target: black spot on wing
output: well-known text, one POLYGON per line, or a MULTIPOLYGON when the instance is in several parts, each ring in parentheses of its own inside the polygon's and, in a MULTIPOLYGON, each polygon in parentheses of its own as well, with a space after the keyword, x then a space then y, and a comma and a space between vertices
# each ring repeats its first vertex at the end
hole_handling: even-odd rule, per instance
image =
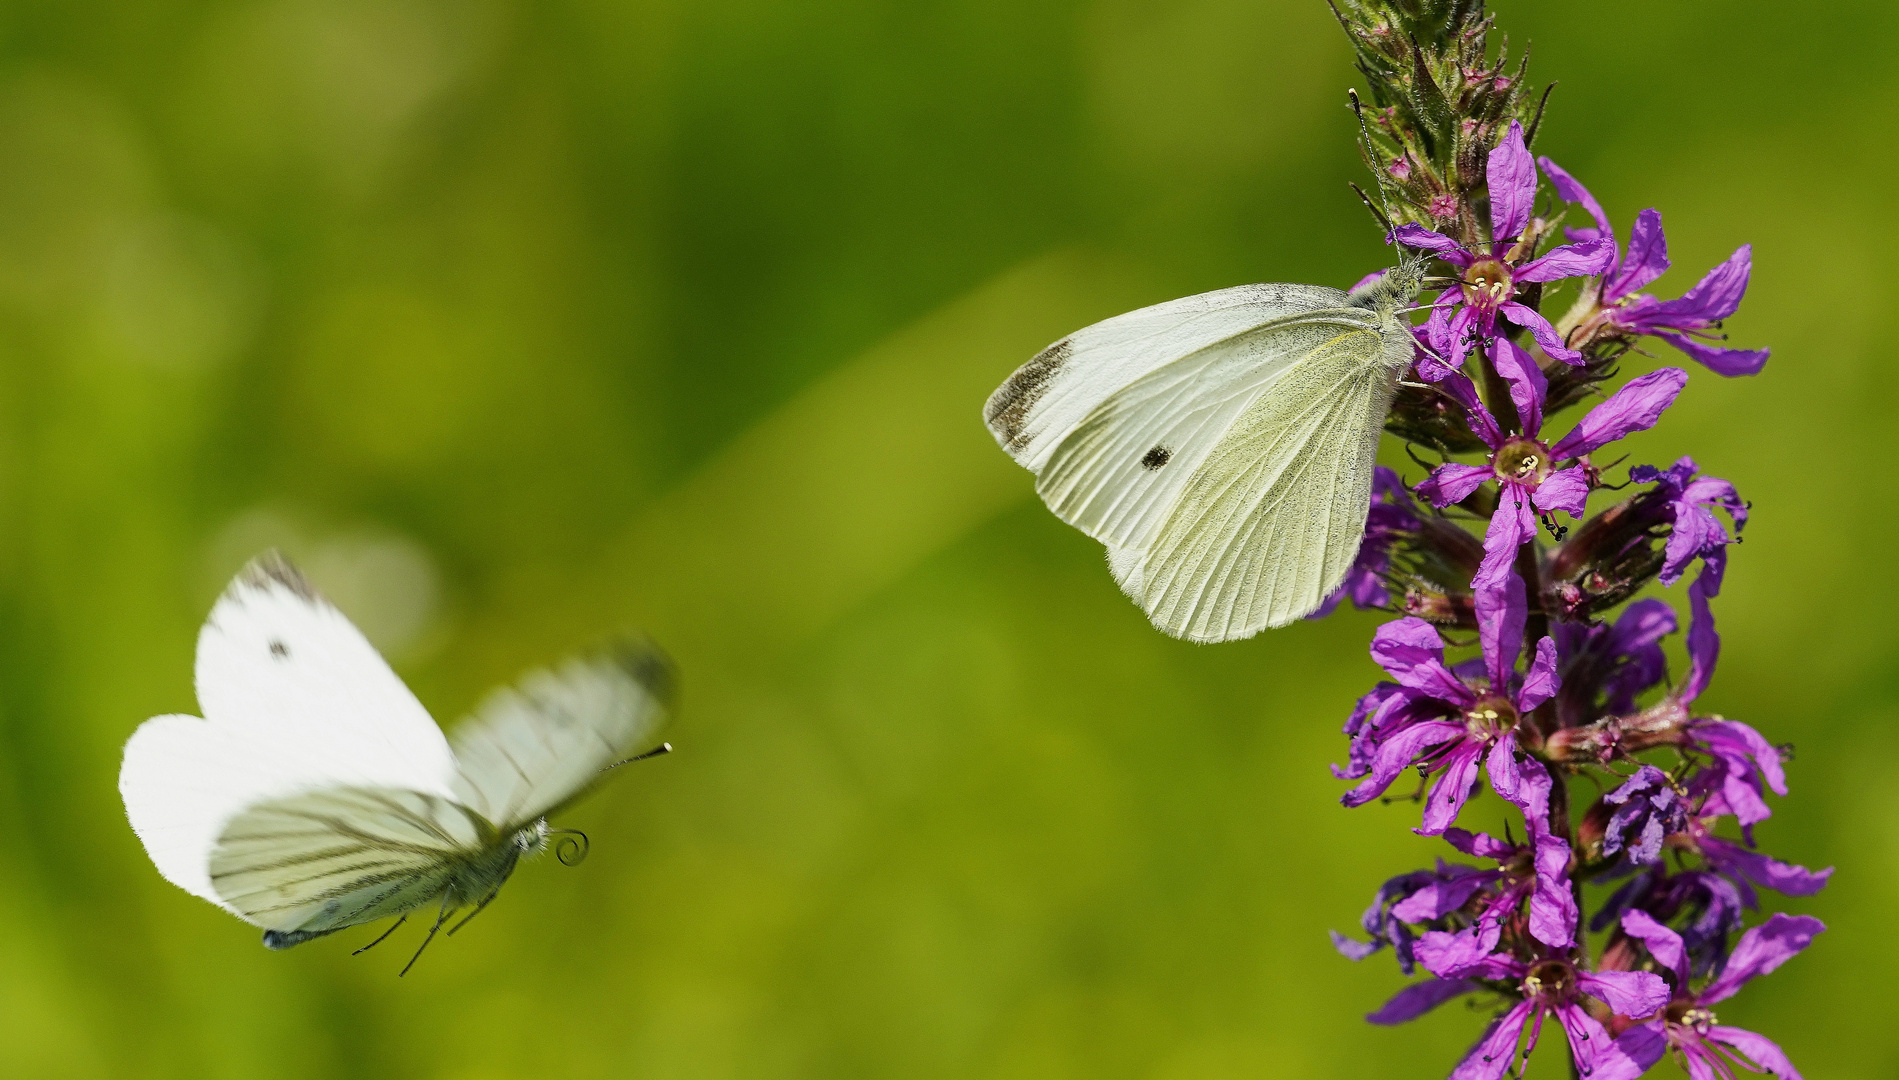
POLYGON ((289 658, 290 653, 288 647, 283 641, 274 639, 269 644, 269 650, 272 656, 280 660, 285 660, 289 658))
POLYGON ((1140 464, 1145 468, 1151 471, 1157 471, 1168 463, 1172 454, 1171 450, 1163 445, 1156 445, 1146 452, 1140 460, 1140 464))
POLYGON ((1071 339, 1064 338, 1045 349, 1020 368, 991 396, 985 408, 985 422, 1000 441, 1011 450, 1020 449, 1027 441, 1024 428, 1028 414, 1046 390, 1048 384, 1063 368, 1071 352, 1071 339))

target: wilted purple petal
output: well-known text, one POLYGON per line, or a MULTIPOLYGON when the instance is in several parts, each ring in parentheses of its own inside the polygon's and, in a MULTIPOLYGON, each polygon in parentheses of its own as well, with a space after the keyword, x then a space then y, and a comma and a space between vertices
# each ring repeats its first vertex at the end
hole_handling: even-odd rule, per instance
POLYGON ((1494 340, 1490 353, 1491 360, 1497 371, 1508 381, 1509 391, 1519 417, 1522 433, 1533 439, 1540 430, 1543 417, 1542 409, 1547 393, 1547 379, 1531 356, 1518 345, 1506 338, 1500 337, 1494 340))
POLYGON ((1778 1045, 1765 1037, 1743 1029, 1722 1025, 1715 1025, 1710 1028, 1706 1037, 1731 1047, 1753 1063, 1757 1070, 1770 1073, 1779 1080, 1803 1080, 1802 1074, 1797 1070, 1778 1045))
POLYGON ((1640 212, 1631 232, 1627 254, 1618 271, 1606 282, 1601 300, 1606 305, 1613 304, 1653 281, 1670 267, 1659 211, 1650 208, 1640 212))
POLYGON ((1512 121, 1511 126, 1488 156, 1485 180, 1489 195, 1493 239, 1499 244, 1518 237, 1528 223, 1535 197, 1537 182, 1535 165, 1525 146, 1523 129, 1518 121, 1512 121))
POLYGON ((1416 1018, 1455 998, 1482 990, 1482 985, 1474 981, 1457 979, 1449 980, 1432 978, 1406 987, 1391 998, 1380 1009, 1366 1016, 1368 1022, 1380 1025, 1396 1025, 1416 1018))
POLYGON ((1650 333, 1665 340, 1715 373, 1729 377, 1754 375, 1760 372, 1771 355, 1771 349, 1747 349, 1722 347, 1702 342, 1683 333, 1651 329, 1650 333))
POLYGON ((1583 363, 1581 352, 1568 348, 1562 338, 1542 315, 1522 304, 1512 301, 1502 305, 1500 311, 1509 321, 1528 330, 1545 352, 1554 359, 1573 366, 1583 363))
POLYGON ((1674 975, 1677 989, 1686 989, 1690 975, 1689 962, 1685 946, 1680 935, 1639 909, 1631 909, 1623 913, 1620 924, 1624 932, 1642 942, 1654 959, 1674 975))
POLYGON ((1581 456, 1628 435, 1652 427, 1685 386, 1688 376, 1685 370, 1677 368, 1663 368, 1631 380, 1607 399, 1590 410, 1570 433, 1562 438, 1551 450, 1553 458, 1560 460, 1581 456))
POLYGON ((1661 977, 1648 972, 1618 971, 1578 972, 1578 986, 1583 992, 1608 1004, 1615 1012, 1636 1019, 1648 1016, 1668 1004, 1671 996, 1669 987, 1661 977))
POLYGON ((1401 226, 1387 237, 1388 242, 1394 242, 1420 250, 1428 251, 1445 260, 1461 267, 1468 267, 1475 259, 1457 240, 1415 224, 1408 223, 1401 226))
POLYGON ((1360 806, 1383 793, 1421 752, 1465 734, 1464 724, 1438 721, 1417 724, 1391 735, 1380 745, 1369 774, 1361 783, 1341 797, 1342 804, 1348 807, 1360 806))
POLYGON ((1527 714, 1555 695, 1560 688, 1560 681, 1557 674, 1557 651, 1553 639, 1547 636, 1539 641, 1534 658, 1518 692, 1517 706, 1520 713, 1527 714))
MULTIPOLYGON (((1446 756, 1442 763, 1442 774, 1427 797, 1421 824, 1413 831, 1421 835, 1437 835, 1452 825, 1470 795, 1475 782, 1481 746, 1474 742, 1459 746, 1446 756)), ((1462 731, 1462 724, 1450 725, 1462 731)))
POLYGON ((1512 275, 1514 282, 1548 282, 1576 276, 1593 276, 1605 273, 1615 262, 1615 243, 1611 237, 1599 237, 1595 239, 1554 248, 1542 256, 1516 269, 1512 275))
POLYGON ((1658 304, 1643 315, 1643 319, 1653 325, 1689 328, 1706 326, 1732 316, 1737 311, 1745 293, 1751 272, 1751 245, 1742 245, 1730 258, 1709 271, 1699 282, 1680 298, 1658 304))
POLYGON ((1539 486, 1533 497, 1534 504, 1540 509, 1547 511, 1563 510, 1573 518, 1581 518, 1585 515, 1587 498, 1591 490, 1586 469, 1581 466, 1576 466, 1550 474, 1539 486))
POLYGON ((1362 960, 1381 950, 1384 945, 1380 942, 1362 942, 1333 931, 1327 931, 1335 948, 1342 955, 1354 961, 1362 960))
POLYGON ((1702 1004, 1712 1004, 1733 996, 1748 980, 1769 974, 1811 944, 1813 937, 1826 929, 1821 921, 1810 916, 1792 916, 1776 912, 1764 923, 1747 931, 1735 946, 1719 976, 1700 993, 1699 999, 1702 1004))

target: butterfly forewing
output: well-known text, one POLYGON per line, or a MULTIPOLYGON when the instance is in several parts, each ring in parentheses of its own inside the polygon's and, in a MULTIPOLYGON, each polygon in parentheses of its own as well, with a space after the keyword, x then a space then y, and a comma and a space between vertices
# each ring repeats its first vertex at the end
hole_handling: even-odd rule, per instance
POLYGON ((670 662, 652 646, 642 643, 627 645, 593 657, 573 660, 555 670, 532 673, 515 687, 496 692, 454 731, 452 742, 459 770, 454 786, 457 799, 505 831, 535 821, 587 791, 608 767, 655 746, 666 719, 673 681, 670 662))
POLYGON ((1150 546, 1138 552, 1123 550, 1109 560, 1124 588, 1147 610, 1156 625, 1176 636, 1199 641, 1230 640, 1303 617, 1340 584, 1357 551, 1369 507, 1370 479, 1381 421, 1391 393, 1389 374, 1378 364, 1314 362, 1289 377, 1298 383, 1263 397, 1237 421, 1195 475, 1150 546))
POLYGON ((220 899, 243 918, 268 930, 317 934, 405 912, 441 894, 459 867, 505 841, 503 837, 471 811, 447 799, 405 790, 346 787, 314 791, 267 801, 244 810, 225 825, 209 860, 209 877, 220 899))

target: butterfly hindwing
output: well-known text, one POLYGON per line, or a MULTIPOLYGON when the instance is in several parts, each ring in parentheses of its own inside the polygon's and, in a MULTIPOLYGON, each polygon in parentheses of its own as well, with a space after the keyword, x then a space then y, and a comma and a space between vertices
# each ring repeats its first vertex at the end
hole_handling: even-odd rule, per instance
POLYGON ((445 798, 397 789, 338 787, 268 800, 242 811, 225 825, 208 861, 209 877, 222 903, 249 922, 297 940, 402 913, 441 895, 462 868, 496 850, 503 837, 471 811, 445 798))

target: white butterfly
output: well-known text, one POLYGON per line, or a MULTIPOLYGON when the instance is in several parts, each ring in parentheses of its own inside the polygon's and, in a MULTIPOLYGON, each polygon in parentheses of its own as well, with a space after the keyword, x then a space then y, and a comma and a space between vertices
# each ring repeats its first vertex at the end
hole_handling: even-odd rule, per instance
POLYGON ((654 739, 666 717, 673 675, 668 661, 649 646, 632 646, 527 676, 517 688, 496 691, 448 738, 361 633, 274 552, 247 565, 217 602, 199 635, 195 676, 202 717, 164 714, 143 723, 126 744, 119 787, 133 828, 164 878, 264 929, 264 945, 280 948, 440 901, 429 940, 457 908, 490 902, 522 856, 543 851, 551 831, 546 818, 577 799, 615 764, 671 749, 654 739))
POLYGON ((1303 618, 1342 582, 1356 554, 1367 516, 1377 442, 1397 381, 1415 355, 1405 311, 1420 288, 1424 262, 1408 260, 1352 293, 1320 286, 1275 284, 1241 286, 1163 303, 1100 322, 1055 343, 1013 374, 988 400, 984 419, 1006 452, 1037 475, 1037 492, 1059 517, 1107 545, 1111 571, 1123 589, 1167 634, 1201 642, 1235 640, 1303 618))

